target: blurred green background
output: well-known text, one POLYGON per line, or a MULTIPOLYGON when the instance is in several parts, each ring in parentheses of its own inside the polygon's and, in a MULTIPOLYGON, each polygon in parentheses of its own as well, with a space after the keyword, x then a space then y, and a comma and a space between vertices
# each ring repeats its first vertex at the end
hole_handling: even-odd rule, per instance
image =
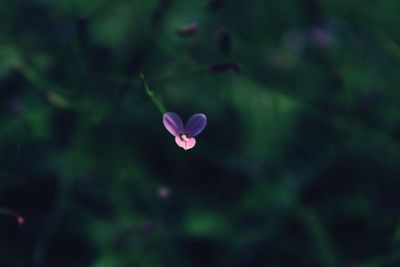
POLYGON ((1 0, 0 5, 0 205, 0 267, 76 267, 163 266, 298 267, 305 266, 340 267, 400 267, 400 74, 400 0, 145 0, 29 0, 11 1, 1 0), (143 71, 148 84, 169 111, 177 112, 185 120, 194 113, 205 113, 208 118, 208 126, 198 138, 196 147, 188 151, 180 149, 162 124, 162 115, 147 95, 138 78, 143 71), (19 226, 13 212, 24 217, 25 223, 19 226))

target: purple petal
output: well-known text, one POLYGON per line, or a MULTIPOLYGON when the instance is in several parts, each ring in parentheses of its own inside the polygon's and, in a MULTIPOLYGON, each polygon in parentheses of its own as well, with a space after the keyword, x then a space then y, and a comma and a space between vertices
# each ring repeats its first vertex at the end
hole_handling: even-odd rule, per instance
POLYGON ((187 138, 183 139, 179 136, 176 136, 175 139, 176 142, 178 146, 179 146, 186 150, 193 148, 195 146, 196 142, 195 138, 187 138))
POLYGON ((201 133, 206 126, 207 124, 207 117, 203 114, 195 114, 191 116, 187 122, 184 129, 187 134, 191 137, 194 137, 201 133))
POLYGON ((172 135, 176 136, 183 132, 183 124, 181 118, 176 113, 170 112, 168 112, 163 115, 163 123, 165 127, 172 135))

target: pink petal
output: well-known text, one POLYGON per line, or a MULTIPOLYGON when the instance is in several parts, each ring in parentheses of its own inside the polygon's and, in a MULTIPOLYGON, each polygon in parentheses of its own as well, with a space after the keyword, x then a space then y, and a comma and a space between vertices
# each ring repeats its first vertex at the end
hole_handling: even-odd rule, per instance
POLYGON ((176 136, 175 139, 176 142, 179 147, 181 147, 186 150, 193 148, 195 146, 196 142, 195 138, 186 138, 186 141, 181 138, 180 136, 176 136))
POLYGON ((163 123, 165 127, 172 135, 176 136, 181 133, 183 132, 183 124, 181 118, 176 113, 170 112, 168 112, 163 115, 163 123))

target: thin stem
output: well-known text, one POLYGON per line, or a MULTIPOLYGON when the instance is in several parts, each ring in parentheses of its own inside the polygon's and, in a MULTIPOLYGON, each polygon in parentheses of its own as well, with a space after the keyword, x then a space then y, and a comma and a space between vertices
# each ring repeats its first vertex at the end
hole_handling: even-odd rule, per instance
POLYGON ((17 214, 16 212, 9 209, 4 208, 0 208, 0 214, 13 216, 17 217, 18 216, 18 212, 17 214))
POLYGON ((305 226, 308 231, 310 236, 313 240, 320 259, 323 266, 330 267, 337 266, 333 248, 330 239, 326 230, 316 213, 312 210, 305 207, 299 207, 298 215, 305 225, 305 226))
POLYGON ((156 106, 161 113, 163 114, 167 111, 166 110, 161 100, 149 87, 145 79, 143 74, 141 73, 139 76, 142 84, 147 94, 156 106))
POLYGON ((20 64, 16 66, 16 69, 33 85, 37 87, 35 88, 46 88, 46 90, 53 92, 62 93, 63 95, 66 91, 66 90, 53 83, 49 81, 33 68, 29 66, 26 64, 20 64))

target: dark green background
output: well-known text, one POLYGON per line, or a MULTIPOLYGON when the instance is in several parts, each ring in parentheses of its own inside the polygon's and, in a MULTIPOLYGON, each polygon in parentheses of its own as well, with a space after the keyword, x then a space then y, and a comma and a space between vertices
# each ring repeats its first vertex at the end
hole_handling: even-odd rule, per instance
POLYGON ((26 0, 12 1, 0 0, 0 205, 3 211, 0 217, 0 266, 11 267, 113 267, 126 266, 161 267, 165 266, 296 267, 400 267, 400 15, 400 1, 396 0, 178 0, 26 0), (179 113, 185 121, 193 113, 205 113, 208 118, 208 126, 198 138, 196 147, 188 151, 180 149, 162 125, 162 116, 137 79, 142 71, 148 84, 168 110, 179 113), (177 31, 192 22, 199 24, 195 35, 182 36, 177 31), (26 223, 20 226, 4 209, 14 210, 24 216, 26 223), (160 198, 157 193, 162 186, 170 189, 169 198, 160 198), (241 72, 234 68, 239 63, 241 72))

